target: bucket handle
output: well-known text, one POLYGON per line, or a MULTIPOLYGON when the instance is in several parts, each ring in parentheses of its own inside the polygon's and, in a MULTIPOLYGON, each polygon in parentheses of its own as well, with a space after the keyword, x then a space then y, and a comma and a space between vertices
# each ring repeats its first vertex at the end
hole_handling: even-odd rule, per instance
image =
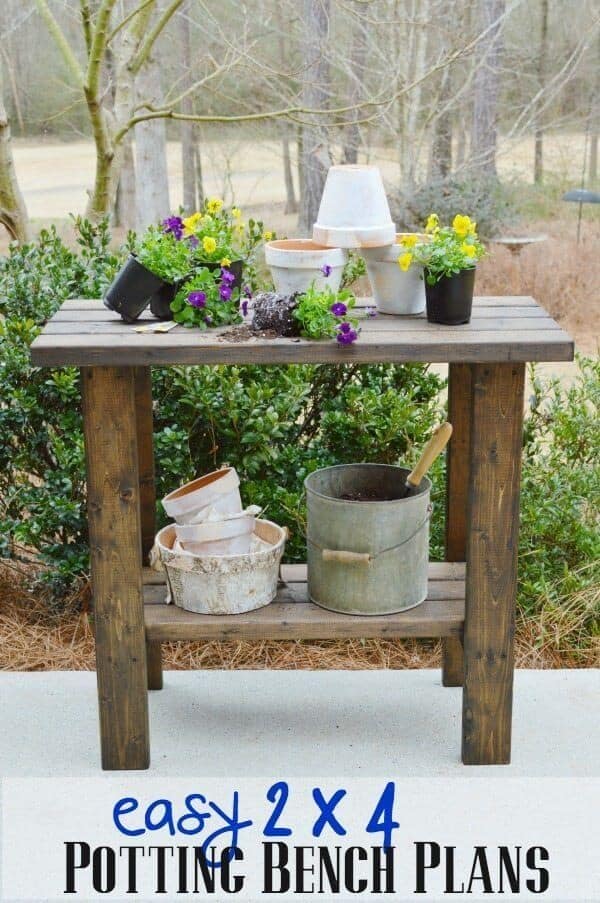
POLYGON ((370 565, 372 559, 370 553, 361 553, 342 550, 334 550, 324 548, 322 551, 322 560, 329 561, 345 564, 351 564, 370 565))
POLYGON ((322 560, 344 564, 351 564, 370 565, 373 560, 390 551, 394 551, 408 543, 415 538, 430 520, 433 506, 430 502, 427 509, 427 513, 425 518, 412 534, 399 543, 379 551, 373 554, 354 552, 343 550, 333 550, 321 547, 315 542, 307 537, 307 543, 321 551, 322 560))

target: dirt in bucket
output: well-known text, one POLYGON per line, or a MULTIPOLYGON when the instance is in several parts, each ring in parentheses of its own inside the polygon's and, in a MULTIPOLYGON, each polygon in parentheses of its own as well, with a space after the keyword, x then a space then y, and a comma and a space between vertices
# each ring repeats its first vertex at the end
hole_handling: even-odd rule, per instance
POLYGON ((338 497, 342 500, 355 501, 373 501, 375 502, 395 500, 395 498, 386 494, 385 495, 376 490, 370 489, 365 489, 344 493, 338 497))

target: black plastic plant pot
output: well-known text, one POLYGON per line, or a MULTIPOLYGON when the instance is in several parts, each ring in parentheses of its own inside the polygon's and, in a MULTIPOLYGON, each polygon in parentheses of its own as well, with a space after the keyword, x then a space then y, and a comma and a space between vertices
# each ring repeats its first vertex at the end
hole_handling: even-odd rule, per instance
POLYGON ((427 319, 431 322, 446 325, 459 325, 469 323, 471 318, 475 276, 475 268, 470 268, 449 277, 443 276, 433 286, 427 283, 427 269, 424 274, 425 280, 426 305, 427 319))
POLYGON ((152 297, 166 283, 141 264, 132 254, 117 275, 106 292, 103 300, 105 307, 118 313, 125 322, 134 322, 148 305, 152 297))
POLYGON ((152 297, 150 301, 150 308, 152 313, 157 319, 164 320, 168 320, 172 319, 172 312, 170 306, 184 280, 175 284, 163 283, 161 287, 152 297))

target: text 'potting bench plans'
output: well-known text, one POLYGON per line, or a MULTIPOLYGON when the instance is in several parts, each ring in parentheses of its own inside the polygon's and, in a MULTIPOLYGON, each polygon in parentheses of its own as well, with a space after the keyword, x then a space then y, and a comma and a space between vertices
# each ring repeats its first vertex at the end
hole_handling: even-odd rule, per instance
POLYGON ((222 330, 200 332, 179 327, 165 334, 138 333, 97 301, 67 300, 32 345, 33 365, 48 367, 72 365, 81 367, 88 487, 88 509, 94 603, 102 760, 105 769, 144 769, 150 765, 148 690, 162 687, 161 642, 209 639, 315 639, 361 637, 442 637, 444 646, 443 685, 463 686, 462 761, 466 764, 501 764, 510 761, 514 626, 525 361, 571 361, 574 343, 532 298, 524 297, 485 297, 476 299, 471 323, 457 327, 435 326, 422 317, 381 316, 363 321, 360 339, 353 347, 341 348, 335 342, 260 338, 237 344, 219 338, 222 330), (283 566, 281 587, 275 602, 260 610, 237 616, 196 615, 164 604, 165 588, 160 575, 143 567, 155 535, 155 507, 150 366, 209 364, 371 363, 418 361, 449 363, 449 419, 454 427, 447 463, 446 563, 431 563, 428 599, 421 606, 397 615, 362 617, 331 613, 308 602, 304 566, 283 566))

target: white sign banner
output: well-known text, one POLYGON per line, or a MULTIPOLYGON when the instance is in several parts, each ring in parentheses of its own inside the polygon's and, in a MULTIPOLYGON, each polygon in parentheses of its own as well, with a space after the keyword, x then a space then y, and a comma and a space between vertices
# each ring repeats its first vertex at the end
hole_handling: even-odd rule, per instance
POLYGON ((92 779, 7 779, 2 782, 2 901, 113 900, 296 900, 314 896, 323 900, 376 899, 439 901, 463 897, 473 901, 497 896, 521 900, 600 901, 600 779, 519 779, 491 777, 481 768, 476 777, 417 779, 298 779, 196 778, 158 779, 137 774, 100 776, 92 779))

